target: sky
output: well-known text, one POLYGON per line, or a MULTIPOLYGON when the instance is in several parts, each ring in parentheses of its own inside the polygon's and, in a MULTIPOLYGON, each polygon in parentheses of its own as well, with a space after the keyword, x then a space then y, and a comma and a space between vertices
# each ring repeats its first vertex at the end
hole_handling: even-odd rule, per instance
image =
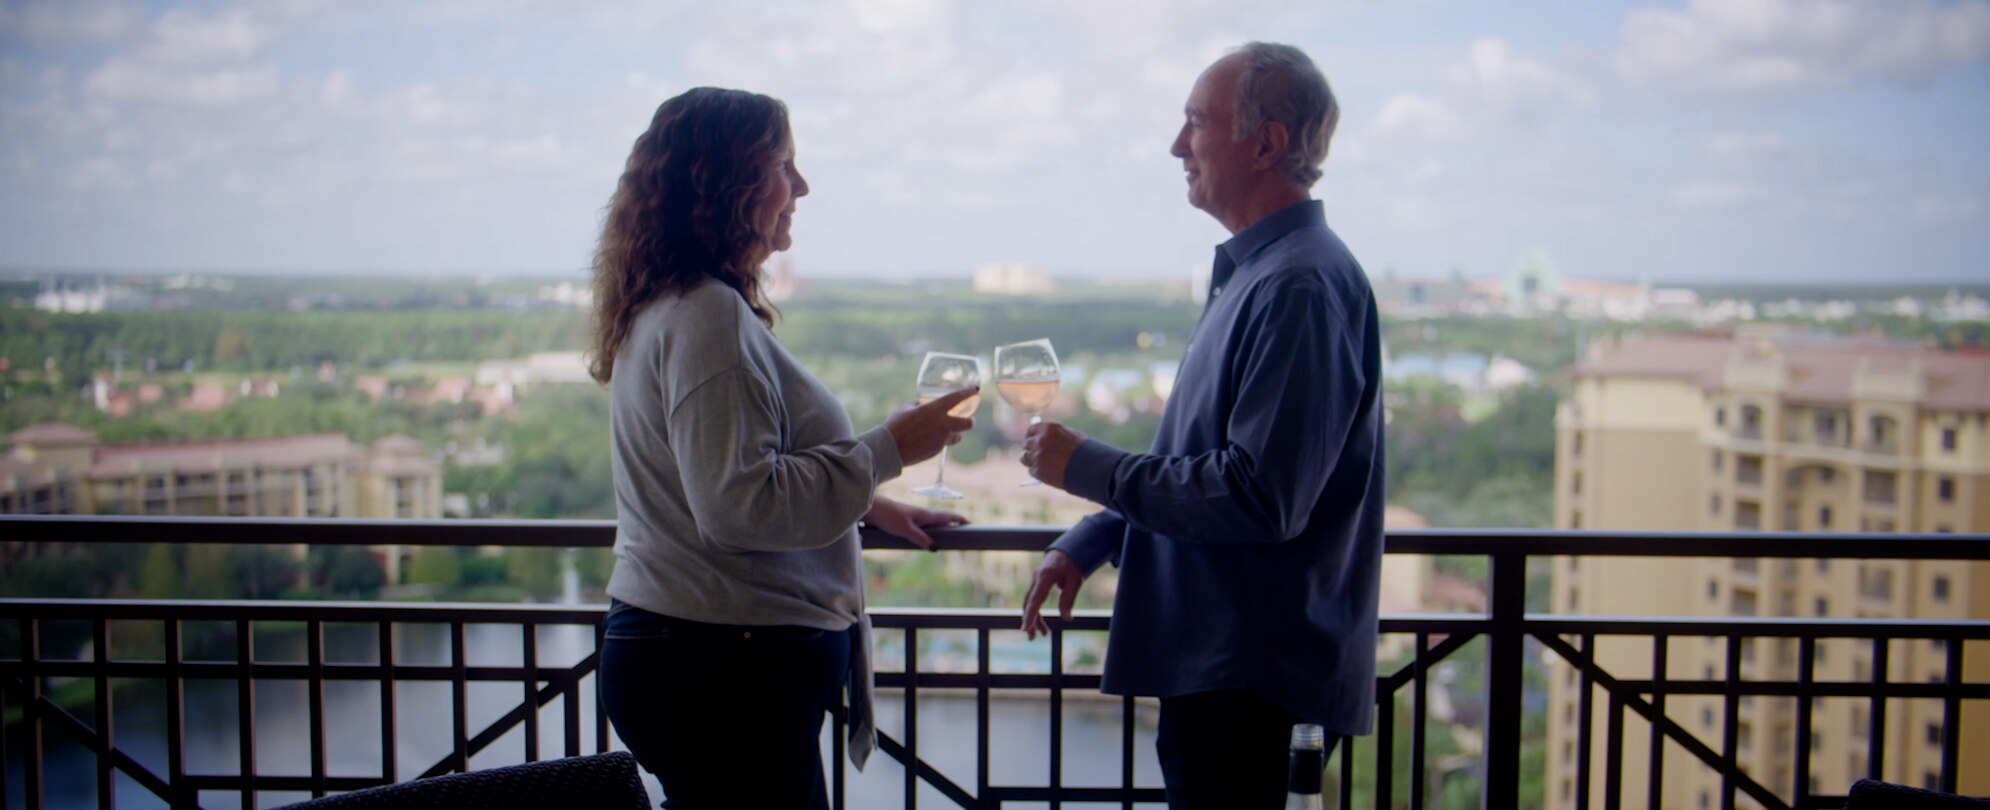
POLYGON ((1564 275, 1633 281, 1870 282, 1990 278, 1990 0, 1515 0, 1082 0, 590 0, 279 0, 139 3, 120 0, 0 0, 0 267, 90 271, 185 271, 422 276, 480 274, 584 277, 605 205, 630 146, 661 101, 699 84, 745 88, 783 98, 792 112, 800 168, 813 188, 795 215, 793 267, 802 277, 959 278, 990 262, 1026 262, 1059 276, 1183 279, 1229 234, 1187 203, 1181 161, 1168 155, 1192 81, 1209 62, 1253 38, 1299 45, 1323 68, 1345 111, 1315 192, 1332 226, 1375 278, 1504 274, 1538 250, 1564 275))

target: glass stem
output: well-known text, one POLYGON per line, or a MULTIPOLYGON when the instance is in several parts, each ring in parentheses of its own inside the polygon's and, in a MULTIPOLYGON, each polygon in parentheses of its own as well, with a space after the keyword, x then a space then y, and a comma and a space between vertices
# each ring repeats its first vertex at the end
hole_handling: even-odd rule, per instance
POLYGON ((938 486, 944 486, 944 475, 946 464, 948 447, 943 446, 939 456, 935 485, 938 486))

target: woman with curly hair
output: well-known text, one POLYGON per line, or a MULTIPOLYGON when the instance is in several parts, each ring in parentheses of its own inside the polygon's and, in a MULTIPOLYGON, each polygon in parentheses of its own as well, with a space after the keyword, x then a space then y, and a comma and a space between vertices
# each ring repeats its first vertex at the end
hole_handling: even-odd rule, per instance
POLYGON ((771 331, 775 312, 762 287, 761 263, 791 246, 790 221, 809 184, 798 174, 786 107, 772 97, 734 90, 697 88, 664 102, 636 142, 609 206, 594 265, 595 313, 591 374, 611 391, 611 431, 618 530, 599 680, 601 700, 617 734, 663 787, 666 808, 746 807, 828 808, 818 741, 823 717, 848 685, 852 758, 860 767, 873 746, 869 633, 857 526, 860 520, 931 549, 925 529, 962 524, 960 516, 903 505, 875 495, 878 485, 958 439, 973 423, 946 413, 972 390, 900 411, 879 427, 855 434, 841 403, 788 353, 771 331))

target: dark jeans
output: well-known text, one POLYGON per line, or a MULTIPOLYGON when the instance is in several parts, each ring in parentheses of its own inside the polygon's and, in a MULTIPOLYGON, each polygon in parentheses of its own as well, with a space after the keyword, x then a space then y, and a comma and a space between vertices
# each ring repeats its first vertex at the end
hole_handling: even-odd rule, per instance
POLYGON ((808 810, 830 808, 818 740, 825 712, 836 706, 847 677, 853 633, 788 626, 737 626, 708 624, 667 617, 614 601, 607 618, 600 664, 600 697, 616 733, 643 766, 657 777, 666 797, 661 806, 675 810, 745 807, 808 810))
MULTIPOLYGON (((1240 689, 1162 698, 1156 744, 1170 810, 1279 810, 1285 805, 1291 732, 1298 719, 1268 700, 1240 689)), ((1329 757, 1340 738, 1330 734, 1325 743, 1329 757)))

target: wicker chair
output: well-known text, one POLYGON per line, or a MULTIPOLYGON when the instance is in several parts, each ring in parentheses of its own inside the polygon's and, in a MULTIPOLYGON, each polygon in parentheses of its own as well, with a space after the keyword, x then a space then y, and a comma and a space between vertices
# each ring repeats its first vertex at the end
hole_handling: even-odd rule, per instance
POLYGON ((1861 779, 1853 785, 1845 805, 1845 810, 1990 810, 1990 801, 1964 797, 1867 779, 1861 779))
POLYGON ((416 780, 364 789, 290 805, 281 810, 429 810, 443 808, 476 808, 480 810, 538 810, 551 807, 649 810, 650 801, 639 775, 635 758, 625 751, 562 758, 416 780))

